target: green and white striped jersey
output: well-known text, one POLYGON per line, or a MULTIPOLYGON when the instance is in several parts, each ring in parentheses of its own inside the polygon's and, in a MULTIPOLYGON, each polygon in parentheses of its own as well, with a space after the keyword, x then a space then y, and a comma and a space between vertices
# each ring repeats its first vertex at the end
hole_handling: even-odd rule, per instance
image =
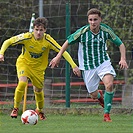
POLYGON ((84 70, 88 70, 93 69, 97 67, 105 61, 110 59, 107 52, 106 53, 107 47, 107 40, 108 40, 112 41, 115 45, 119 46, 123 43, 122 42, 120 39, 113 31, 110 27, 102 23, 100 25, 100 29, 98 33, 96 34, 92 33, 90 30, 90 25, 83 26, 83 27, 79 29, 75 32, 69 36, 68 37, 67 39, 69 44, 71 45, 76 43, 78 42, 79 44, 78 55, 79 69, 84 70))

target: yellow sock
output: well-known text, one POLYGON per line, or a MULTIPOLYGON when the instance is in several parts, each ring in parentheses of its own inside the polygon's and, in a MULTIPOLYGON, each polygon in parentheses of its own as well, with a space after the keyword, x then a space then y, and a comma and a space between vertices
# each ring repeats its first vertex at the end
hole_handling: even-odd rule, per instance
POLYGON ((41 112, 44 106, 44 94, 43 90, 40 92, 38 92, 34 91, 36 103, 37 109, 40 113, 41 112))
POLYGON ((15 91, 14 102, 14 108, 19 108, 20 103, 24 94, 24 91, 27 84, 27 82, 20 81, 17 86, 15 91))

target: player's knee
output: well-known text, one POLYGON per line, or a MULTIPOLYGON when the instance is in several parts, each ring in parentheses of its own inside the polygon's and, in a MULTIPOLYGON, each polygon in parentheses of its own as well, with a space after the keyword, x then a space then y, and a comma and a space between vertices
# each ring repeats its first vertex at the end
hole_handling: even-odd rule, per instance
POLYGON ((33 87, 34 91, 37 92, 42 92, 43 89, 41 88, 33 87))
POLYGON ((25 88, 27 84, 27 82, 19 81, 17 88, 18 91, 24 91, 25 88))
POLYGON ((106 91, 111 92, 113 91, 113 83, 111 82, 107 84, 106 87, 106 91))
POLYGON ((97 99, 97 93, 95 92, 91 93, 90 92, 90 97, 95 100, 97 99))
POLYGON ((37 92, 42 92, 43 89, 37 88, 35 86, 34 91, 37 92))

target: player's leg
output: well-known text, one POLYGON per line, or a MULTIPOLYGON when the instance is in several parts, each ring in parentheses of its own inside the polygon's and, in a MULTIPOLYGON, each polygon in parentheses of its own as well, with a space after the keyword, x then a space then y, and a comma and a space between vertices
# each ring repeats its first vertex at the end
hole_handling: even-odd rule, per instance
POLYGON ((35 87, 34 86, 34 91, 36 103, 37 109, 40 111, 42 111, 44 106, 44 93, 43 89, 39 89, 35 87))
POLYGON ((90 93, 91 98, 95 100, 97 99, 100 105, 104 108, 104 100, 102 90, 97 90, 95 91, 90 93))
POLYGON ((44 104, 44 93, 43 89, 38 88, 34 86, 34 92, 35 96, 36 104, 37 107, 35 111, 36 111, 39 116, 41 120, 45 120, 46 118, 43 112, 44 104))
POLYGON ((17 118, 18 113, 18 109, 21 101, 24 94, 24 91, 27 84, 27 77, 23 76, 21 77, 19 77, 19 81, 17 86, 15 90, 14 101, 14 107, 12 111, 10 116, 13 118, 17 118))
POLYGON ((32 77, 31 79, 33 86, 35 96, 36 104, 36 110, 35 110, 39 116, 41 120, 45 120, 46 118, 43 112, 44 104, 44 89, 43 91, 44 85, 44 72, 39 70, 37 71, 33 70, 35 71, 32 71, 32 75, 33 79, 32 77))
POLYGON ((98 77, 97 73, 96 69, 92 70, 83 71, 82 75, 83 73, 83 78, 86 85, 88 91, 91 97, 91 98, 95 100, 96 99, 98 99, 99 103, 102 107, 104 107, 104 103, 102 91, 98 90, 98 88, 100 80, 99 75, 98 77))
POLYGON ((111 122, 112 121, 109 114, 110 114, 110 111, 112 106, 113 94, 114 96, 113 87, 113 81, 114 77, 110 74, 106 74, 103 78, 104 79, 102 79, 105 86, 105 90, 106 88, 104 95, 104 121, 111 122))
POLYGON ((103 82, 105 86, 104 101, 104 121, 109 122, 113 121, 110 119, 110 111, 112 106, 113 94, 114 94, 113 89, 113 82, 114 78, 116 75, 115 71, 110 62, 111 61, 107 61, 103 63, 100 67, 98 71, 99 76, 103 82))
POLYGON ((104 98, 102 90, 98 90, 97 98, 99 102, 99 103, 104 109, 104 98))

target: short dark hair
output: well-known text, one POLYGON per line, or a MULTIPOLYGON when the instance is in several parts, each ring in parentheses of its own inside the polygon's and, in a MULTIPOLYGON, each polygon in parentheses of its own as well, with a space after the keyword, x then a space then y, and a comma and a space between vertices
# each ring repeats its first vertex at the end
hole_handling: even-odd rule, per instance
POLYGON ((100 10, 99 10, 96 8, 91 8, 93 9, 89 9, 87 13, 87 16, 94 14, 98 14, 99 17, 101 17, 101 13, 100 10))
POLYGON ((36 18, 33 24, 33 27, 38 26, 43 26, 45 30, 47 28, 48 24, 48 20, 44 17, 39 17, 37 18, 36 18))

